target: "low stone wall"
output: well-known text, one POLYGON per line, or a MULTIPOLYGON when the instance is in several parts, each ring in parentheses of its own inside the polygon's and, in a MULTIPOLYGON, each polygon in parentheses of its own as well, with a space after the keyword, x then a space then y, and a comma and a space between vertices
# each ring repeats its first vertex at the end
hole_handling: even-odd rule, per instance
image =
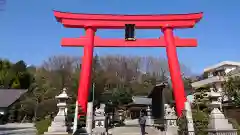
POLYGON ((238 130, 234 129, 230 130, 210 130, 206 131, 208 132, 208 135, 238 135, 238 131, 237 133, 238 130))
POLYGON ((8 123, 10 124, 0 125, 0 135, 36 135, 37 131, 34 125, 35 124, 29 123, 8 123))
POLYGON ((238 123, 239 125, 240 123, 240 114, 239 116, 240 112, 240 108, 238 107, 239 108, 233 107, 225 107, 224 109, 224 113, 226 117, 231 119, 231 118, 236 120, 238 123))

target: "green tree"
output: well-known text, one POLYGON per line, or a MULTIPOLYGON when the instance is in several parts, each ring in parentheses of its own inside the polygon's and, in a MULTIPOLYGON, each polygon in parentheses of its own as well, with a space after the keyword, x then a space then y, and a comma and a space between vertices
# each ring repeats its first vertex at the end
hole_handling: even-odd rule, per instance
POLYGON ((14 64, 6 60, 0 60, 0 87, 3 88, 10 89, 8 88, 21 89, 27 89, 30 85, 32 77, 30 73, 27 71, 27 67, 24 61, 18 61, 18 62, 14 64))
MULTIPOLYGON (((73 106, 75 104, 79 85, 79 78, 81 66, 81 62, 78 57, 68 56, 53 56, 44 61, 42 65, 37 67, 31 66, 27 67, 23 60, 16 63, 12 63, 6 60, 0 60, 0 88, 15 88, 28 89, 28 91, 12 108, 13 115, 17 111, 21 119, 26 118, 26 120, 30 120, 34 119, 38 121, 57 111, 56 106, 55 96, 59 94, 63 87, 68 88, 67 92, 70 98, 67 103, 73 106)), ((161 58, 145 57, 140 57, 132 56, 132 57, 112 55, 112 56, 101 56, 96 55, 93 60, 92 77, 92 81, 95 85, 94 95, 96 100, 104 102, 111 100, 118 105, 123 105, 131 102, 132 96, 135 95, 147 95, 152 88, 158 83, 164 81, 169 74, 167 69, 168 65, 166 60, 161 58)), ((182 64, 181 64, 184 70, 186 67, 182 64)), ((172 94, 171 90, 166 92, 172 94)))
POLYGON ((229 77, 226 82, 225 82, 223 86, 224 88, 224 92, 225 94, 228 98, 234 105, 239 106, 240 104, 240 77, 238 76, 234 76, 236 77, 229 77))
POLYGON ((132 93, 131 89, 124 88, 126 89, 114 89, 112 96, 112 102, 118 105, 124 105, 129 103, 132 102, 132 93))

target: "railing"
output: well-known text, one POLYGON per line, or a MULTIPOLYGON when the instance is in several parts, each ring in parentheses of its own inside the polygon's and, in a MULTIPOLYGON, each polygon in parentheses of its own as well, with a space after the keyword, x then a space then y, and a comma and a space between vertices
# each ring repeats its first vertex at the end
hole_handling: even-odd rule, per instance
POLYGON ((231 130, 214 130, 216 131, 212 130, 207 131, 208 133, 208 135, 238 135, 238 130, 233 129, 231 130))
POLYGON ((220 82, 225 81, 225 78, 222 76, 212 76, 214 77, 207 78, 203 80, 202 80, 192 83, 192 87, 196 88, 199 87, 203 86, 204 85, 216 82, 220 82))
POLYGON ((239 130, 233 129, 231 130, 210 130, 204 131, 197 133, 199 132, 190 131, 186 131, 184 133, 183 131, 181 135, 240 135, 238 134, 239 130))

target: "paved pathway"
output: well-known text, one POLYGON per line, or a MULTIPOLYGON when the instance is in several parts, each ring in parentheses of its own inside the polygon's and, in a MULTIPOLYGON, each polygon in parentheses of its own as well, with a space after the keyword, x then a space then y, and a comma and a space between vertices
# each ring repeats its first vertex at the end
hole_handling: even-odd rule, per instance
POLYGON ((36 135, 37 130, 36 129, 33 123, 8 123, 10 124, 0 125, 0 135, 36 135))
MULTIPOLYGON (((120 127, 116 127, 110 130, 111 134, 114 135, 141 135, 140 128, 138 124, 138 120, 134 119, 136 120, 126 120, 125 123, 127 125, 120 127)), ((148 127, 147 125, 146 130, 147 134, 145 135, 165 135, 162 132, 152 127, 148 127)))

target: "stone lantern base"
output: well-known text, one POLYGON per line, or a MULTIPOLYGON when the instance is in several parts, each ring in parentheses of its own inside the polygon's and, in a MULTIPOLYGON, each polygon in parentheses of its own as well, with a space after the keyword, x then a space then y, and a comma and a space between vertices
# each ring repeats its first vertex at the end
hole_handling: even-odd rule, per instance
POLYGON ((57 106, 59 109, 58 113, 54 119, 51 124, 52 125, 48 127, 48 132, 45 132, 44 135, 66 135, 68 134, 67 129, 66 123, 65 119, 66 121, 67 112, 66 107, 67 109, 66 99, 67 101, 68 97, 66 93, 66 89, 64 88, 62 93, 58 96, 56 96, 56 100, 57 99, 59 103, 58 102, 57 106))

